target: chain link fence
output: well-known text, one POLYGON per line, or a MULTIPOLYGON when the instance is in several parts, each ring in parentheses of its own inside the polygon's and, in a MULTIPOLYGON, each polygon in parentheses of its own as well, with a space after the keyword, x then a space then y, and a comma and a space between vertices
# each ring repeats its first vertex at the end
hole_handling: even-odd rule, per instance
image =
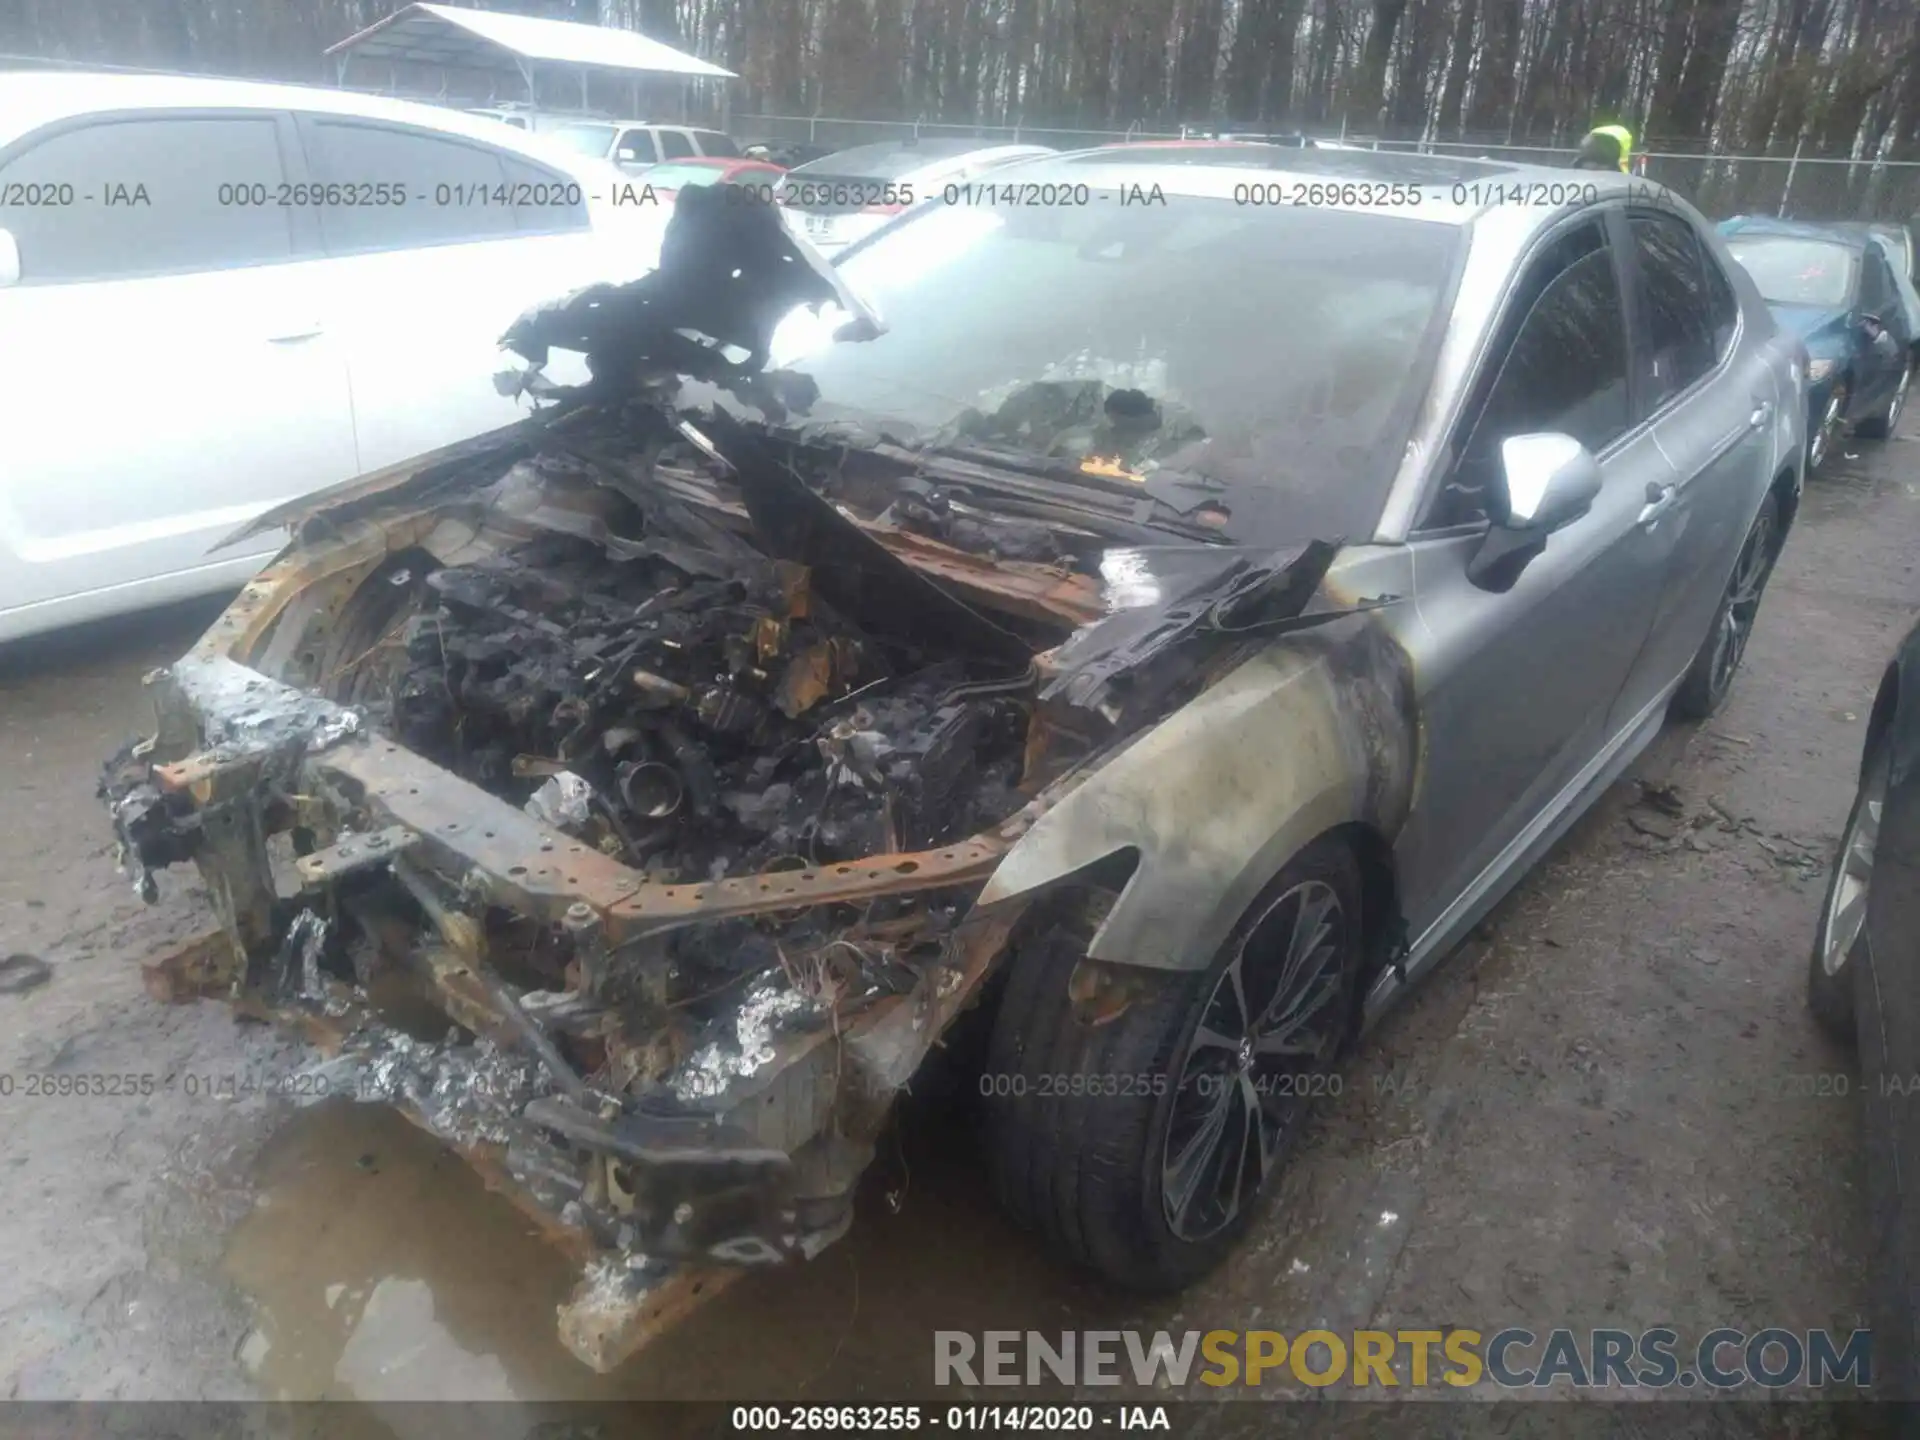
MULTIPOLYGON (((1805 156, 1774 156, 1656 151, 1639 155, 1635 171, 1688 197, 1708 215, 1763 214, 1812 221, 1877 220, 1906 223, 1920 219, 1920 162, 1875 162, 1805 156)), ((1180 139, 1190 132, 1142 129, 1115 130, 860 120, 836 117, 736 114, 730 123, 733 134, 745 140, 811 144, 838 148, 916 136, 977 138, 986 144, 1023 143, 1075 149, 1126 141, 1180 139)), ((1339 143, 1403 152, 1418 152, 1565 168, 1572 164, 1574 147, 1400 141, 1346 138, 1339 143)))

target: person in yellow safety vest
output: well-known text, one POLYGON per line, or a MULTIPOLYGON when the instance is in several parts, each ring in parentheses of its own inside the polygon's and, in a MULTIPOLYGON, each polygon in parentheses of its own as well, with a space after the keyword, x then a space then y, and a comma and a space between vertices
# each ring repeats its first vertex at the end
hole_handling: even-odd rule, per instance
POLYGON ((1624 173, 1631 173, 1633 136, 1626 127, 1619 125, 1604 125, 1593 128, 1582 141, 1574 163, 1576 169, 1617 169, 1624 173))

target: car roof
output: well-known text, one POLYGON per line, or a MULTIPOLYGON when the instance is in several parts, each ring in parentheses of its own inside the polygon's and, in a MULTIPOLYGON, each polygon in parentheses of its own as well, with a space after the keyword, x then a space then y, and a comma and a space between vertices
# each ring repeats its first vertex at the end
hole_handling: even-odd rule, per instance
POLYGON ((554 153, 516 128, 488 116, 472 115, 457 109, 332 88, 177 75, 29 71, 0 73, 0 146, 50 122, 112 111, 221 108, 306 111, 409 124, 479 141, 551 165, 554 153))
POLYGON ((1280 139, 1245 136, 1234 138, 1193 138, 1173 140, 1119 142, 1081 153, 1134 163, 1153 163, 1160 161, 1184 165, 1222 163, 1261 168, 1286 168, 1296 164, 1303 150, 1327 150, 1353 153, 1361 149, 1330 142, 1308 140, 1299 144, 1280 139))
POLYGON ((1022 152, 1037 156, 1051 154, 1045 147, 1007 144, 984 141, 976 137, 931 137, 919 139, 897 139, 841 149, 806 163, 810 166, 832 167, 835 174, 889 173, 901 174, 922 164, 950 160, 971 154, 998 151, 1022 152))
POLYGON ((1248 184, 1277 187, 1270 193, 1283 197, 1294 184, 1337 188, 1313 192, 1315 208, 1398 215, 1464 226, 1497 219, 1500 229, 1518 237, 1544 228, 1587 198, 1631 193, 1655 203, 1683 203, 1655 183, 1615 172, 1576 172, 1560 168, 1415 153, 1366 150, 1305 149, 1248 142, 1210 142, 1212 151, 1231 153, 1211 158, 1192 146, 1176 160, 1168 152, 1129 145, 1098 148, 1013 162, 994 175, 1043 182, 1048 178, 1130 191, 1134 187, 1196 198, 1246 199, 1248 184), (1417 192, 1417 198, 1398 199, 1394 187, 1417 192), (1349 182, 1359 188, 1350 194, 1336 187, 1349 182), (1538 203, 1519 203, 1537 195, 1538 203))
POLYGON ((1835 228, 1898 246, 1905 250, 1911 242, 1905 227, 1892 222, 1871 221, 1867 222, 1836 222, 1835 228))

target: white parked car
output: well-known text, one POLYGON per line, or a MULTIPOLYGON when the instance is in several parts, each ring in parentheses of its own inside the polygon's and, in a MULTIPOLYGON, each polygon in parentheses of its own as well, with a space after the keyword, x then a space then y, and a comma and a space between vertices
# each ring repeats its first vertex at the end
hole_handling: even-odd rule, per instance
POLYGON ((1032 145, 986 145, 974 138, 897 140, 852 147, 791 169, 782 184, 779 198, 801 224, 802 233, 815 247, 829 254, 878 229, 889 217, 925 200, 940 197, 947 186, 976 180, 1009 163, 1054 153, 1050 148, 1032 145))
POLYGON ((574 119, 548 127, 536 121, 533 129, 548 143, 567 151, 610 161, 629 173, 657 164, 704 157, 741 158, 738 145, 723 132, 695 127, 637 121, 574 119))
POLYGON ((240 523, 275 504, 515 420, 529 403, 496 392, 500 336, 525 308, 593 281, 631 279, 653 266, 666 211, 621 204, 634 185, 604 162, 568 163, 497 123, 448 109, 331 90, 167 76, 0 74, 0 640, 241 584, 283 543, 277 533, 210 554, 240 523))

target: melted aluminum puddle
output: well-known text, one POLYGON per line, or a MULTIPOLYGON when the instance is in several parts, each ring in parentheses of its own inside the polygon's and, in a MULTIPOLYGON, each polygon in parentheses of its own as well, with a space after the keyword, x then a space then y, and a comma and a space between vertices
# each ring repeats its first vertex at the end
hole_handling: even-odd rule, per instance
POLYGON ((806 995, 778 983, 763 983, 750 991, 736 1013, 735 1034, 731 1042, 713 1041, 694 1053, 683 1065, 670 1084, 675 1094, 684 1101, 716 1098, 737 1081, 749 1078, 774 1061, 773 1037, 783 1028, 783 1023, 813 1009, 813 1003, 806 995))

